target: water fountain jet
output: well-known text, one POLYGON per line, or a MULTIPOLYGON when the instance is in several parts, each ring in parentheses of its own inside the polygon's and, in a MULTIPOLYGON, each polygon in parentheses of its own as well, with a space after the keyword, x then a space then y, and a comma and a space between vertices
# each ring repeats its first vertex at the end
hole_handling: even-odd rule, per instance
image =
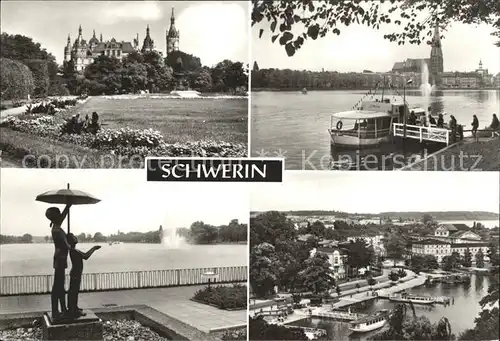
POLYGON ((160 233, 161 243, 165 248, 170 249, 181 249, 186 247, 187 245, 185 238, 179 235, 176 228, 165 228, 164 230, 162 226, 160 226, 160 233))

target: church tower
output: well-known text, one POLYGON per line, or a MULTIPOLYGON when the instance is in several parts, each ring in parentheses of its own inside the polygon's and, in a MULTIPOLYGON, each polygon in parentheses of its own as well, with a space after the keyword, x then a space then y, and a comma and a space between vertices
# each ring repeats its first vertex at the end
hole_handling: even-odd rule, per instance
POLYGON ((442 47, 440 38, 439 27, 438 22, 436 22, 435 30, 434 31, 434 35, 431 43, 432 49, 431 47, 430 62, 430 73, 432 76, 434 85, 440 85, 440 73, 442 73, 444 68, 443 65, 443 58, 442 47))
POLYGON ((67 44, 64 49, 64 61, 68 62, 69 61, 71 60, 71 39, 69 34, 68 33, 67 44))
POLYGON ((179 32, 175 27, 175 23, 174 8, 172 8, 172 12, 170 22, 171 20, 171 24, 169 29, 167 33, 166 34, 166 56, 168 56, 171 52, 180 50, 179 49, 179 32))
POLYGON ((141 51, 142 52, 153 51, 154 49, 154 42, 151 38, 150 35, 150 31, 149 26, 148 24, 146 31, 146 37, 144 38, 143 45, 141 51))

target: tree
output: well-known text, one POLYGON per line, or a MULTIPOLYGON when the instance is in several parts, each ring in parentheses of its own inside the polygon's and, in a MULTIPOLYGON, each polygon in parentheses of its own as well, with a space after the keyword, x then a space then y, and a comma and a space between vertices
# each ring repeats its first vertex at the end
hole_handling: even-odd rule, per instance
POLYGON ((206 224, 201 221, 197 221, 192 224, 190 228, 191 235, 195 240, 199 244, 210 244, 214 242, 217 238, 217 230, 214 226, 206 224))
POLYGON ((335 285, 335 281, 328 257, 325 253, 320 252, 316 252, 314 256, 305 261, 305 269, 300 274, 304 288, 312 292, 317 295, 328 293, 330 288, 335 285))
POLYGON ((422 222, 425 224, 428 224, 433 222, 434 221, 433 217, 429 214, 424 214, 422 218, 422 222))
POLYGON ((101 55, 94 59, 93 63, 86 67, 84 73, 89 94, 94 95, 101 95, 102 93, 109 94, 114 94, 119 92, 122 86, 121 79, 121 72, 122 64, 117 58, 101 55))
POLYGON ((406 244, 404 239, 403 239, 399 236, 395 235, 391 235, 388 239, 385 240, 385 247, 387 252, 387 256, 394 259, 394 266, 396 266, 396 260, 399 260, 403 258, 403 256, 406 252, 406 244))
POLYGON ((250 255, 250 270, 249 268, 250 283, 253 293, 258 297, 268 297, 274 294, 274 288, 278 280, 277 272, 278 274, 278 261, 275 252, 275 247, 267 243, 263 243, 252 247, 250 255))
POLYGON ((249 329, 249 340, 301 340, 305 341, 309 339, 301 328, 289 328, 276 324, 268 324, 261 315, 257 317, 250 317, 248 331, 249 329))
POLYGON ((48 70, 48 62, 45 60, 41 60, 27 60, 24 62, 32 72, 33 80, 34 84, 33 95, 34 97, 43 98, 47 97, 50 84, 50 80, 48 70))
POLYGON ((399 277, 398 273, 394 272, 390 272, 388 276, 389 280, 394 281, 394 282, 398 280, 399 278, 399 277))
POLYGON ((246 88, 248 84, 248 76, 245 72, 242 62, 233 62, 230 60, 225 60, 218 63, 212 70, 212 78, 216 91, 230 91, 235 90, 240 87, 246 88))
POLYGON ((127 92, 131 92, 134 93, 138 91, 147 89, 148 79, 148 74, 147 69, 145 65, 137 62, 127 62, 122 70, 122 89, 127 92))
POLYGON ((478 251, 475 255, 476 267, 481 268, 485 267, 484 266, 484 255, 481 248, 480 247, 478 251))
POLYGON ((94 235, 93 240, 95 242, 106 242, 107 238, 100 232, 96 232, 94 235))
POLYGON ((293 224, 284 213, 274 211, 270 211, 258 215, 258 216, 250 219, 250 245, 257 245, 261 243, 266 242, 272 245, 276 244, 277 240, 295 240, 297 234, 293 224))
POLYGON ((442 262, 442 269, 446 271, 450 271, 457 268, 458 266, 461 262, 460 256, 457 252, 453 252, 452 255, 443 257, 442 262))
POLYGON ((201 59, 193 55, 180 51, 174 51, 169 54, 165 60, 165 64, 169 66, 177 73, 193 72, 198 71, 202 68, 201 59))
MULTIPOLYGON (((384 3, 380 2, 309 0, 299 2, 279 1, 261 1, 253 0, 252 25, 259 23, 265 19, 269 25, 268 29, 272 36, 272 42, 278 41, 284 48, 288 56, 293 56, 305 43, 309 39, 315 40, 330 33, 340 35, 342 26, 348 26, 352 24, 361 24, 377 30, 384 25, 397 25, 399 32, 384 35, 384 38, 402 45, 406 43, 419 45, 424 42, 430 43, 429 39, 432 35, 433 29, 437 22, 444 29, 454 21, 467 24, 478 23, 492 24, 495 31, 491 34, 500 37, 500 10, 495 0, 480 0, 476 1, 462 0, 446 0, 442 1, 428 0, 408 0, 402 5, 394 0, 384 3)), ((259 34, 260 39, 265 30, 261 28, 259 34)))
POLYGON ((490 260, 490 264, 494 266, 498 266, 499 264, 498 248, 497 247, 494 243, 492 243, 489 248, 487 254, 490 260))
POLYGON ((464 267, 471 267, 472 265, 472 255, 469 248, 467 247, 464 255, 463 264, 464 267))
POLYGON ((33 242, 33 238, 31 234, 25 234, 21 237, 20 242, 23 243, 31 243, 33 242))
POLYGON ((349 271, 352 271, 352 269, 357 269, 371 265, 373 262, 374 257, 374 253, 373 248, 369 247, 366 242, 362 239, 357 239, 354 241, 352 241, 344 246, 347 251, 347 263, 349 267, 349 271))
POLYGON ((32 73, 28 67, 21 62, 4 58, 0 58, 0 84, 1 98, 4 100, 12 100, 15 102, 25 99, 33 92, 34 84, 32 73))

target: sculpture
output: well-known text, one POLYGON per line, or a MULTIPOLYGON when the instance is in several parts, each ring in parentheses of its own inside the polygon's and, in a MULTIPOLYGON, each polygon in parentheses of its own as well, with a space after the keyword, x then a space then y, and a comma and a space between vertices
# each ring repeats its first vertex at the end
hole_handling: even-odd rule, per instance
POLYGON ((78 241, 76 237, 70 232, 67 237, 68 242, 71 247, 70 252, 69 250, 72 266, 70 273, 70 287, 68 293, 68 309, 69 315, 73 318, 77 318, 81 316, 86 316, 82 309, 78 308, 78 296, 80 289, 81 279, 83 271, 83 260, 88 260, 93 253, 97 250, 101 248, 101 246, 97 245, 93 247, 87 252, 83 252, 75 248, 78 241))

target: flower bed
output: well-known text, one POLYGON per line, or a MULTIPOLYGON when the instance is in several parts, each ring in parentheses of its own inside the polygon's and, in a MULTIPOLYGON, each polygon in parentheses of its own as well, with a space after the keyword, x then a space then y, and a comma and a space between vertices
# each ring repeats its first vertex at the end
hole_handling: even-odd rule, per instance
POLYGON ((148 156, 195 157, 247 157, 247 146, 244 144, 215 141, 210 140, 182 143, 167 144, 159 131, 152 129, 141 130, 128 128, 112 129, 103 129, 94 134, 89 133, 75 134, 62 134, 66 121, 57 115, 35 115, 31 113, 20 117, 16 116, 8 117, 0 122, 0 127, 5 127, 13 130, 72 144, 101 151, 106 151, 111 154, 128 157, 139 157, 144 158, 148 156))
MULTIPOLYGON (((103 323, 104 329, 104 341, 123 341, 138 340, 165 341, 169 339, 160 336, 149 328, 142 325, 138 322, 133 320, 119 320, 115 321, 107 321, 103 323)), ((4 341, 33 340, 42 340, 42 328, 38 326, 31 328, 21 328, 8 330, 0 330, 0 340, 4 341)))
POLYGON ((213 286, 198 290, 194 295, 192 299, 197 302, 198 302, 214 306, 220 309, 233 310, 247 309, 247 287, 242 285, 234 285, 232 286, 213 286))
POLYGON ((242 328, 242 329, 231 330, 227 330, 216 334, 221 340, 226 341, 246 341, 247 339, 247 332, 246 328, 242 328))

